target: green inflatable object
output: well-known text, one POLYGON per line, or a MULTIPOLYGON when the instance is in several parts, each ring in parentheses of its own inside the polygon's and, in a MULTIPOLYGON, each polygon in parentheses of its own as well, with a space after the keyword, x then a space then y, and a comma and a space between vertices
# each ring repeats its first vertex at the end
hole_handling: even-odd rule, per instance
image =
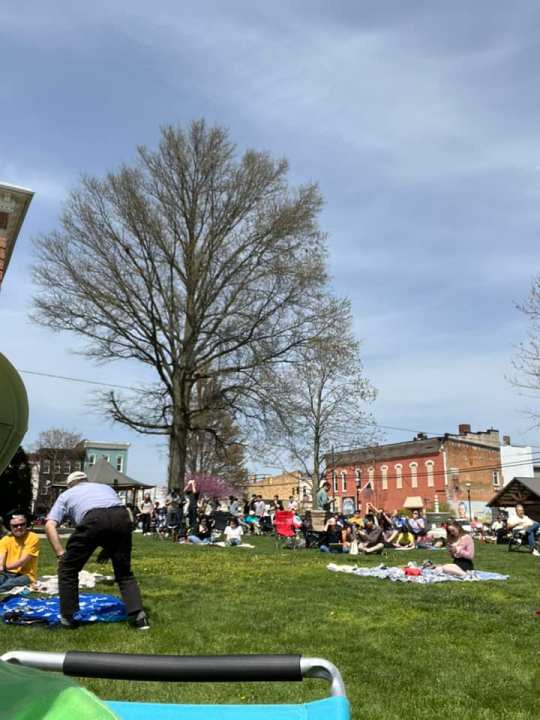
POLYGON ((117 715, 89 691, 78 686, 71 680, 55 673, 48 673, 0 661, 0 719, 16 720, 119 720, 117 715))
POLYGON ((16 453, 27 430, 29 413, 27 393, 23 382, 18 373, 5 356, 0 353, 0 476, 16 453))

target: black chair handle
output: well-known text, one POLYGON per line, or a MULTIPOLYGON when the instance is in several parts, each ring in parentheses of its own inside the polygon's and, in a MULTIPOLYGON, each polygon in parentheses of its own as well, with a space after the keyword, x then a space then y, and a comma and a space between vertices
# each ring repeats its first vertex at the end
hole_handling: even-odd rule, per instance
POLYGON ((165 656, 107 653, 93 653, 70 651, 65 654, 62 671, 69 676, 132 680, 190 682, 287 681, 302 681, 301 655, 241 655, 219 656, 165 656))

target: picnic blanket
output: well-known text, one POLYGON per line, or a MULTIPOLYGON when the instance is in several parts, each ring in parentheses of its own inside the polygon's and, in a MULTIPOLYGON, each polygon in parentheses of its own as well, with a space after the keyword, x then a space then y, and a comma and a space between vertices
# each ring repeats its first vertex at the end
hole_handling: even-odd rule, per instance
MULTIPOLYGON (((11 597, 0 603, 0 616, 6 624, 40 624, 52 626, 60 623, 59 597, 45 598, 30 598, 17 596, 11 597)), ((115 622, 127 620, 125 606, 122 600, 116 596, 101 594, 82 594, 80 598, 80 610, 73 616, 82 623, 105 622, 115 622)))
POLYGON ((494 580, 507 580, 509 576, 496 573, 481 571, 477 570, 468 572, 467 576, 462 578, 441 573, 429 568, 418 568, 421 574, 415 575, 408 575, 403 567, 388 567, 381 565, 374 567, 361 567, 353 565, 339 565, 331 563, 327 565, 327 569, 333 572, 339 572, 351 574, 360 577, 375 577, 381 579, 386 579, 396 582, 410 582, 420 584, 432 584, 444 582, 472 582, 494 580))
MULTIPOLYGON (((44 575, 39 577, 36 583, 31 586, 32 591, 35 592, 50 595, 57 595, 59 591, 58 586, 58 575, 44 575)), ((114 577, 82 570, 79 574, 78 580, 80 589, 91 589, 95 588, 96 584, 101 582, 110 583, 114 582, 114 577)))

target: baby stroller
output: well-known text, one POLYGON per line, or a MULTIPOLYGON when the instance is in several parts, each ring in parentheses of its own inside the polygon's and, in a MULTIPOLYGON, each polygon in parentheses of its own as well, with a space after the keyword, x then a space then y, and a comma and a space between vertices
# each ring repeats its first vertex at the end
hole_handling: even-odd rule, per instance
MULTIPOLYGON (((303 704, 263 705, 179 705, 109 701, 105 705, 123 720, 208 720, 350 720, 350 710, 343 681, 337 668, 327 660, 296 655, 241 655, 206 657, 139 655, 80 652, 55 653, 32 651, 12 651, 0 657, 3 662, 25 667, 56 672, 71 676, 143 681, 184 682, 253 682, 300 681, 304 678, 321 678, 330 682, 330 698, 303 704)), ((40 714, 34 712, 31 717, 40 720, 40 714)), ((16 720, 14 712, 10 717, 16 720)))

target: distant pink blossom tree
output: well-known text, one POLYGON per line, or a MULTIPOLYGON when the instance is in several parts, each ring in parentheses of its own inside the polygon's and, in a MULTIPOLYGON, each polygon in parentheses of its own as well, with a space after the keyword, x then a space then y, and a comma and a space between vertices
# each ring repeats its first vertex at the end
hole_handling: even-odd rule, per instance
POLYGON ((232 495, 237 496, 240 492, 231 483, 217 476, 195 473, 186 475, 186 488, 191 481, 195 481, 198 492, 202 495, 206 495, 210 497, 224 498, 232 495))

